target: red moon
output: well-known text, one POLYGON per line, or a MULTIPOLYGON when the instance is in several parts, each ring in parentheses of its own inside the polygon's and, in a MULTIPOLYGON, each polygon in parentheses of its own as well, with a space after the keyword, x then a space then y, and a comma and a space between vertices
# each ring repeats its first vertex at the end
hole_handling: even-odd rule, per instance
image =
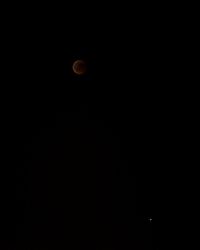
POLYGON ((86 63, 82 60, 76 60, 73 64, 72 68, 74 73, 79 75, 83 75, 86 71, 86 63))

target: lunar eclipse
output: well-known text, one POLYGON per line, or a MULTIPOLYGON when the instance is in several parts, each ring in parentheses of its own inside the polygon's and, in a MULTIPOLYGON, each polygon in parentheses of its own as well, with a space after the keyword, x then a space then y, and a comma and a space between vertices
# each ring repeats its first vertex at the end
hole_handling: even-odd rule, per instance
POLYGON ((72 68, 74 73, 78 75, 83 75, 86 71, 86 65, 85 61, 81 60, 77 60, 73 63, 72 68))

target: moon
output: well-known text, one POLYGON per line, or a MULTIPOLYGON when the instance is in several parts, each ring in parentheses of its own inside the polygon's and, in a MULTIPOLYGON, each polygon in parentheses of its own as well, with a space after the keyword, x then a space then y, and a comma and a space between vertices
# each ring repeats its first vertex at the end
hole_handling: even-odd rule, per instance
POLYGON ((76 60, 73 64, 72 68, 74 73, 78 75, 83 75, 86 71, 86 65, 85 61, 81 60, 76 60))

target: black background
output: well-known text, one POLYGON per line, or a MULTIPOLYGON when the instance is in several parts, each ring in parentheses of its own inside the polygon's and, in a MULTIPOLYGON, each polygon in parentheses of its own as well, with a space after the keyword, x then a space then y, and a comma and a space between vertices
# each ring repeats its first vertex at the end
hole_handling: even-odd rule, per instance
POLYGON ((12 92, 9 98, 13 117, 11 119, 15 125, 12 138, 16 147, 20 148, 22 157, 20 164, 16 163, 16 194, 15 211, 6 224, 4 243, 12 249, 51 249, 60 248, 83 249, 153 249, 153 238, 152 225, 156 225, 154 205, 155 205, 158 181, 156 177, 159 173, 158 167, 162 153, 160 146, 162 135, 162 115, 164 108, 161 103, 164 96, 163 70, 161 60, 163 48, 161 34, 148 19, 134 19, 133 25, 125 26, 113 20, 105 24, 90 19, 87 23, 83 13, 76 22, 63 19, 56 22, 46 18, 37 23, 33 20, 26 23, 24 19, 13 31, 14 44, 10 38, 9 45, 12 49, 10 60, 15 67, 12 72, 12 92), (86 61, 88 69, 84 76, 76 76, 72 71, 72 62, 77 59, 82 59, 86 61), (154 219, 150 224, 150 217, 154 219))

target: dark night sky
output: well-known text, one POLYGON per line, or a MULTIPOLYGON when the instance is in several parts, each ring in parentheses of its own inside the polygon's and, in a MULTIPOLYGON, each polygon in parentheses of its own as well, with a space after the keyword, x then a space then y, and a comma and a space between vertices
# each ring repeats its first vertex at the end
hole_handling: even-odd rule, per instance
POLYGON ((16 167, 16 214, 15 233, 10 235, 5 241, 13 247, 9 249, 61 249, 84 249, 153 249, 153 238, 152 225, 156 224, 154 207, 155 199, 155 169, 159 163, 160 123, 161 108, 158 104, 161 97, 159 83, 161 68, 159 62, 161 46, 158 49, 158 40, 154 32, 146 25, 140 25, 144 29, 139 29, 137 25, 132 34, 122 33, 123 28, 117 32, 102 29, 97 32, 93 32, 92 28, 78 31, 69 30, 65 31, 63 27, 43 26, 38 29, 34 29, 34 24, 29 24, 26 29, 17 32, 17 38, 13 54, 13 61, 17 66, 15 74, 18 84, 16 88, 17 96, 13 112, 17 118, 18 136, 22 150, 23 159, 20 165, 16 167), (72 71, 72 62, 77 59, 82 59, 86 61, 88 69, 84 76, 76 76, 72 71), (149 222, 150 216, 154 220, 149 222))

